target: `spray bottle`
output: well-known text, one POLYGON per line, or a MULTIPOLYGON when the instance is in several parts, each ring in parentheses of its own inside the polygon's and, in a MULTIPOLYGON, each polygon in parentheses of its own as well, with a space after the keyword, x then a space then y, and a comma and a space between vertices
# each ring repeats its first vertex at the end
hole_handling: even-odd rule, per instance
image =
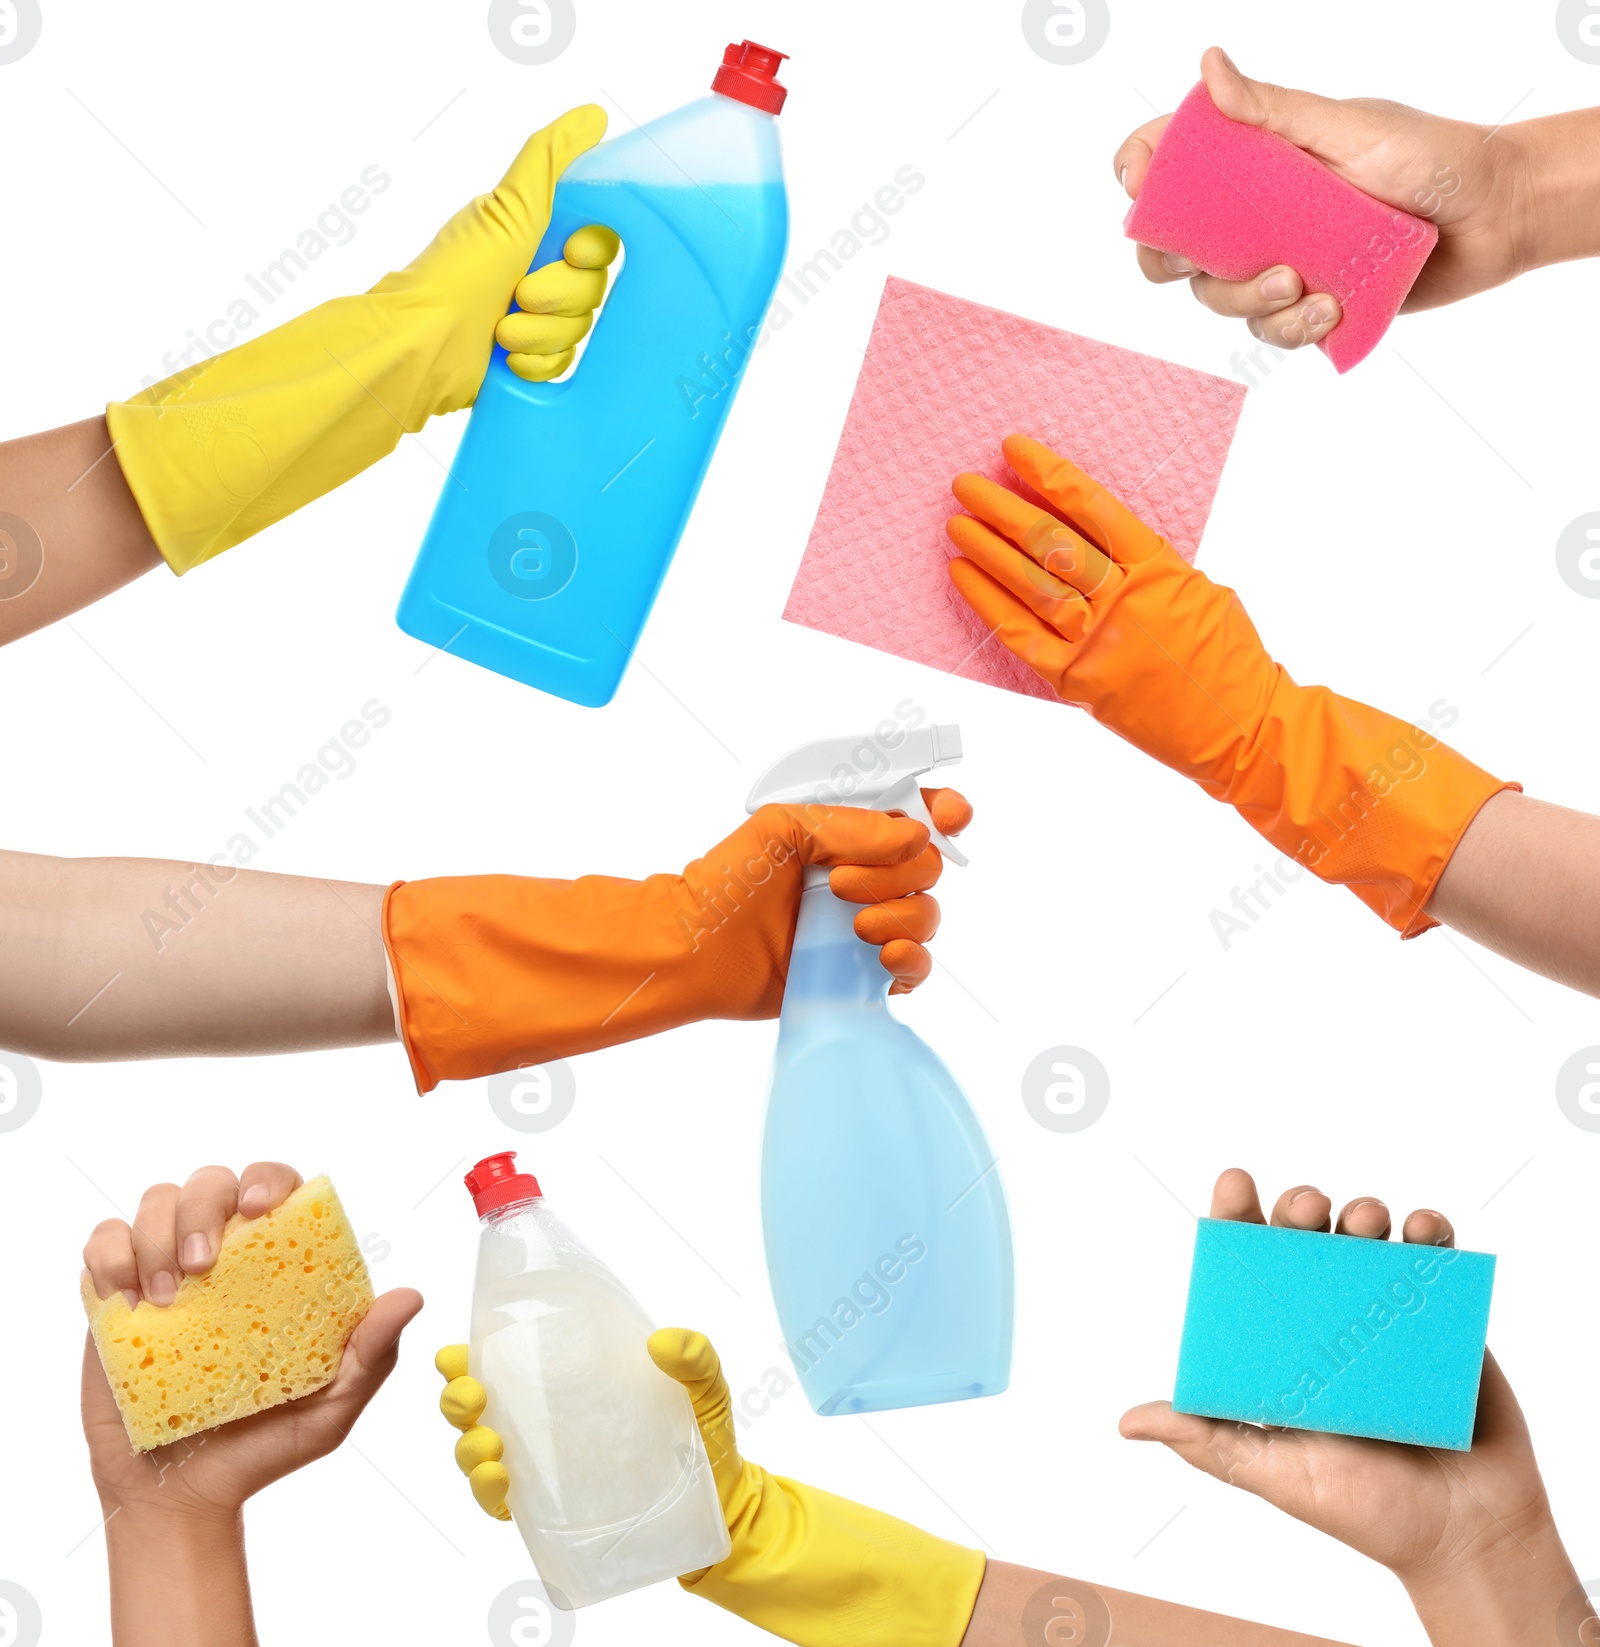
MULTIPOLYGON (((856 938, 852 923, 859 908, 832 895, 826 867, 807 867, 781 1014, 764 1129, 761 1188, 765 1246, 771 1286, 788 1350, 813 1409, 823 1416, 906 1407, 1000 1393, 1009 1381, 1014 1315, 1014 1272, 1009 1216, 995 1158, 969 1099, 936 1053, 887 1010, 888 978, 875 947, 856 938)), ((935 829, 918 787, 921 775, 962 757, 958 726, 938 725, 894 733, 894 746, 870 736, 819 741, 788 754, 761 777, 746 803, 751 812, 770 802, 868 807, 918 818, 946 860, 963 866, 967 859, 935 829)))
POLYGON ((575 229, 601 223, 620 236, 624 260, 580 358, 566 378, 531 384, 515 376, 497 344, 397 612, 400 628, 436 647, 583 706, 600 707, 613 697, 681 537, 781 274, 789 223, 777 121, 786 93, 776 76, 783 54, 747 41, 727 48, 711 94, 600 145, 573 161, 555 189, 552 216, 532 266, 555 262, 575 229))

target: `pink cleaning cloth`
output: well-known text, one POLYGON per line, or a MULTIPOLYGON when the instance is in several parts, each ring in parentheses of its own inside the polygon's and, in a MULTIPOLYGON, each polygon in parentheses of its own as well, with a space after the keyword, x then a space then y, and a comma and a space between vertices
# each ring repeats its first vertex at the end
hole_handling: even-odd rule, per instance
POLYGON ((1051 689, 1000 644, 956 592, 946 567, 956 552, 944 533, 945 520, 958 511, 950 483, 964 469, 1019 487, 1001 454, 1001 439, 1012 433, 1029 434, 1071 458, 1194 560, 1246 392, 1242 385, 889 277, 820 506, 783 615, 788 620, 960 676, 1057 702, 1051 689))
POLYGON ((1219 112, 1202 82, 1187 95, 1164 129, 1137 197, 1125 220, 1126 235, 1161 252, 1182 255, 1203 272, 1231 281, 1250 281, 1274 265, 1285 264, 1299 272, 1307 294, 1330 293, 1341 303, 1342 320, 1318 345, 1342 374, 1365 358, 1385 334, 1438 240, 1435 225, 1374 199, 1337 176, 1314 157, 1275 134, 1234 121, 1219 112))

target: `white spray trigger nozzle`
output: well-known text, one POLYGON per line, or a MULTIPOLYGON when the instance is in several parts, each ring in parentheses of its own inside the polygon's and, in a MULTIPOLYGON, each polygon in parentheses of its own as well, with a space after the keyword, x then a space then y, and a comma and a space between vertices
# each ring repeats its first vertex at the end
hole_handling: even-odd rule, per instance
POLYGON ((936 827, 922 795, 916 775, 912 775, 905 783, 875 803, 880 810, 900 812, 923 823, 928 829, 932 842, 948 861, 964 868, 969 861, 964 854, 946 837, 936 827))
POLYGON ((902 813, 924 823, 935 846, 950 863, 964 867, 969 860, 934 824, 921 793, 919 778, 937 767, 955 763, 963 757, 959 725, 947 724, 907 730, 896 727, 889 733, 821 740, 790 751, 761 776, 747 800, 747 811, 753 814, 764 804, 854 806, 902 813))

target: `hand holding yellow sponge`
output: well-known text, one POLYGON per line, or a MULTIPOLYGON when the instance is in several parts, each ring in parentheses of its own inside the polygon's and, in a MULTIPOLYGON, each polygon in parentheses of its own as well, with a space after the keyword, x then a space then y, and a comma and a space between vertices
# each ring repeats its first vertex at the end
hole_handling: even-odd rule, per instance
POLYGON ((254 1220, 236 1214, 227 1221, 215 1265, 206 1273, 183 1278, 170 1307, 143 1301, 131 1309, 121 1291, 101 1301, 86 1274, 80 1289, 91 1332, 133 1449, 143 1452, 312 1393, 334 1380, 346 1342, 373 1303, 373 1290, 355 1235, 329 1179, 325 1175, 299 1187, 276 1209, 254 1220))

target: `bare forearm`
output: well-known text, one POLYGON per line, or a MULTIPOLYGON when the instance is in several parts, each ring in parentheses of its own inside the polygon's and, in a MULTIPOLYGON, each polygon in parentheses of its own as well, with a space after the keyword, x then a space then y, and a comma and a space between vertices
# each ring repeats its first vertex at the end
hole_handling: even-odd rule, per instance
POLYGON ((1442 922, 1525 967, 1590 994, 1600 996, 1600 818, 1557 807, 1508 790, 1483 806, 1458 846, 1428 905, 1429 912, 1442 922))
POLYGON ((1326 1639, 1236 1619, 1009 1564, 990 1561, 961 1647, 1013 1647, 1020 1641, 1105 1643, 1107 1647, 1334 1647, 1326 1639))
POLYGON ((241 1520, 236 1516, 207 1521, 172 1516, 155 1523, 113 1510, 106 1524, 110 1580, 113 1647, 257 1647, 241 1520))
POLYGON ((0 851, 0 1045, 52 1060, 85 1060, 283 1052, 373 1043, 394 1037, 380 924, 382 887, 147 859, 63 859, 0 851))
POLYGON ((0 645, 16 639, 97 601, 162 562, 119 467, 103 416, 78 423, 0 444, 0 645))
POLYGON ((1558 114, 1504 128, 1506 136, 1524 158, 1528 193, 1523 207, 1527 223, 1524 238, 1531 265, 1540 266, 1600 255, 1600 108, 1558 114))

